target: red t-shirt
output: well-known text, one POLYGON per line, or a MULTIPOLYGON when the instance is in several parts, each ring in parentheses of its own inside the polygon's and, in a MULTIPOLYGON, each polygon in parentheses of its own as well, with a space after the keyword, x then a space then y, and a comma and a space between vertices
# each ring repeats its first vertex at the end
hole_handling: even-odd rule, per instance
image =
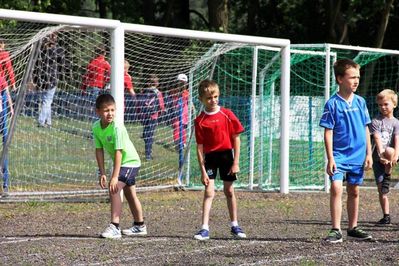
POLYGON ((242 133, 244 129, 242 125, 238 119, 231 110, 221 107, 219 111, 212 113, 206 113, 204 110, 195 120, 195 132, 197 144, 203 144, 203 149, 204 153, 207 153, 217 151, 231 150, 233 147, 232 136, 242 133))
POLYGON ((94 87, 102 89, 104 88, 105 83, 109 81, 111 67, 109 63, 106 61, 104 56, 100 55, 91 61, 87 67, 87 71, 83 78, 83 88, 85 89, 88 87, 94 87))
POLYGON ((124 74, 124 87, 126 91, 130 91, 133 87, 132 80, 131 76, 125 71, 124 74))
POLYGON ((12 65, 8 51, 0 51, 0 90, 1 90, 5 89, 8 85, 15 85, 15 78, 13 69, 12 65), (7 80, 7 76, 10 83, 11 84, 8 84, 7 80))

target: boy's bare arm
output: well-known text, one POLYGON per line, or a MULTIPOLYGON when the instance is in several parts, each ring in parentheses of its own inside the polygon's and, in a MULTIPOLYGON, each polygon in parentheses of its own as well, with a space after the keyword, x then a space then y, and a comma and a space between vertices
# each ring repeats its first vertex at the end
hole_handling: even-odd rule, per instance
POLYGON ((394 155, 392 163, 395 165, 396 165, 399 158, 399 135, 395 135, 394 140, 394 155))
POLYGON ((237 134, 233 136, 233 141, 234 159, 233 164, 229 173, 230 174, 235 174, 239 172, 240 170, 239 166, 240 152, 240 139, 239 134, 237 134))
POLYGON ((375 148, 382 164, 386 164, 390 162, 383 156, 383 151, 384 153, 381 137, 382 136, 378 133, 380 132, 375 132, 372 136, 374 140, 375 146, 375 148))
POLYGON ((325 128, 324 135, 324 140, 326 153, 328 162, 327 161, 326 171, 329 176, 332 176, 336 170, 336 166, 335 161, 333 155, 333 148, 332 139, 333 131, 334 130, 325 128))
POLYGON ((99 170, 99 181, 101 188, 105 189, 106 187, 106 177, 104 163, 104 150, 101 148, 96 148, 95 152, 96 156, 96 159, 99 170))
POLYGON ((366 133, 366 159, 364 165, 365 169, 367 170, 371 169, 373 162, 372 157, 372 153, 371 142, 369 129, 367 125, 366 125, 365 129, 366 133))
POLYGON ((197 157, 199 165, 201 172, 202 183, 206 186, 209 184, 209 178, 206 172, 204 157, 203 148, 203 144, 197 144, 197 157))

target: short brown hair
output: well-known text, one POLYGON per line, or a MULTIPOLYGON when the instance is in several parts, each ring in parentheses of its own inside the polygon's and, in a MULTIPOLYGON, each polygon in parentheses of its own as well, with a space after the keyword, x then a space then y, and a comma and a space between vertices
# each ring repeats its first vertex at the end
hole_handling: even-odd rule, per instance
POLYGON ((394 91, 390 89, 385 89, 383 90, 377 94, 376 99, 377 102, 382 99, 387 98, 391 100, 395 106, 397 106, 398 100, 398 96, 395 91, 394 91))
POLYGON ((219 88, 218 84, 215 81, 207 79, 202 81, 201 81, 199 85, 198 92, 200 98, 204 96, 207 92, 211 94, 212 94, 217 91, 218 92, 219 92, 219 88))
POLYGON ((96 104, 95 102, 96 109, 99 109, 103 107, 103 105, 105 105, 114 104, 115 106, 115 101, 112 95, 107 93, 103 93, 105 94, 100 94, 96 99, 96 104))
POLYGON ((345 71, 350 68, 360 69, 360 65, 353 61, 353 60, 346 58, 342 59, 340 59, 335 62, 333 68, 334 66, 334 70, 335 78, 336 78, 339 76, 343 76, 345 75, 345 71))

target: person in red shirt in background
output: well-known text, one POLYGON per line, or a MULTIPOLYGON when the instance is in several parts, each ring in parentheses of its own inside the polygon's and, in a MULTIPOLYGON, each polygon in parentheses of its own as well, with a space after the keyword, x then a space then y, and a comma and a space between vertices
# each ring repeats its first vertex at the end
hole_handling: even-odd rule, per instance
MULTIPOLYGON (((13 68, 9 52, 5 50, 5 41, 2 39, 0 39, 0 91, 1 95, 0 102, 1 102, 0 109, 0 131, 3 136, 3 146, 7 140, 8 134, 8 124, 7 122, 8 118, 8 114, 13 115, 13 103, 10 94, 9 90, 9 86, 11 86, 13 92, 16 90, 15 81, 15 77, 13 68)), ((3 167, 3 195, 6 195, 8 192, 8 180, 9 176, 8 167, 8 160, 6 157, 3 167)))
POLYGON ((105 47, 101 46, 96 49, 95 53, 96 57, 89 62, 86 72, 83 76, 82 81, 82 87, 83 94, 87 96, 86 98, 87 102, 84 105, 84 115, 89 117, 91 119, 96 119, 96 115, 92 107, 97 97, 100 93, 104 93, 106 89, 106 84, 110 81, 110 77, 111 67, 109 63, 106 59, 106 52, 105 47))
POLYGON ((132 81, 132 77, 128 73, 130 66, 129 62, 126 59, 124 62, 124 79, 125 99, 125 120, 128 122, 133 122, 134 112, 134 105, 136 97, 136 94, 134 90, 134 86, 132 81))
POLYGON ((152 147, 154 140, 154 135, 158 120, 161 113, 165 111, 164 100, 162 94, 158 89, 159 85, 159 78, 154 74, 150 74, 147 79, 147 87, 143 89, 143 93, 142 98, 140 101, 140 110, 142 119, 143 129, 143 137, 145 145, 145 152, 146 160, 149 161, 153 159, 152 152, 152 147))
POLYGON ((200 114, 195 120, 195 133, 197 145, 197 155, 201 173, 202 182, 205 187, 202 211, 202 228, 195 234, 194 239, 201 240, 209 240, 209 219, 212 202, 215 195, 215 186, 214 184, 218 168, 220 172, 220 177, 223 181, 224 193, 226 197, 230 219, 231 233, 235 238, 246 238, 246 235, 238 224, 237 211, 237 203, 233 183, 237 179, 236 175, 239 171, 240 143, 239 134, 243 132, 244 128, 238 119, 231 110, 222 107, 218 105, 220 92, 217 82, 210 80, 203 80, 198 87, 199 99, 204 106, 204 110, 200 114))
POLYGON ((9 52, 5 50, 5 43, 3 39, 0 39, 0 91, 2 95, 2 101, 8 103, 8 106, 3 103, 2 106, 2 112, 4 111, 8 112, 8 110, 3 110, 9 108, 9 113, 13 114, 13 105, 11 97, 9 91, 9 86, 11 86, 13 92, 16 90, 15 81, 15 77, 13 68, 9 53, 9 52))

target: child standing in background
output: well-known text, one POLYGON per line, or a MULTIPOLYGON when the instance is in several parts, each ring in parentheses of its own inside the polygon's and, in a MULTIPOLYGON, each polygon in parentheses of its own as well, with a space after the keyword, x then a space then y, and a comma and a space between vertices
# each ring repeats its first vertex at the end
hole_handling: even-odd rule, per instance
POLYGON ((113 165, 112 174, 108 185, 111 203, 111 223, 101 235, 104 238, 122 238, 121 230, 119 226, 122 209, 122 203, 120 193, 122 189, 127 200, 134 220, 131 228, 123 230, 122 233, 126 235, 147 235, 147 229, 144 223, 143 213, 141 204, 137 196, 135 187, 136 177, 139 171, 141 164, 139 156, 133 144, 130 140, 127 131, 123 124, 118 124, 114 121, 115 115, 115 102, 113 96, 109 94, 100 94, 96 100, 96 112, 100 119, 95 122, 92 128, 96 152, 96 158, 99 169, 99 181, 101 188, 105 189, 107 186, 107 179, 104 160, 104 150, 108 153, 113 160, 113 165))
POLYGON ((136 94, 134 90, 134 86, 132 80, 132 78, 128 72, 130 67, 129 61, 125 60, 124 63, 124 84, 125 96, 124 94, 125 100, 125 120, 129 122, 133 122, 134 112, 134 105, 136 97, 136 94))
POLYGON ((239 171, 240 141, 239 134, 245 130, 238 119, 231 110, 218 106, 220 91, 216 82, 209 80, 203 80, 199 86, 199 98, 204 106, 204 110, 195 120, 195 130, 197 145, 197 155, 201 173, 202 182, 205 187, 202 211, 202 228, 195 234, 194 238, 198 240, 209 240, 209 221, 212 202, 215 195, 215 187, 214 182, 219 168, 220 173, 220 177, 223 181, 224 193, 226 197, 230 219, 231 234, 237 238, 246 238, 245 234, 238 223, 237 210, 237 203, 233 183, 237 178, 237 174, 239 171))
POLYGON ((398 95, 392 90, 386 89, 377 94, 376 99, 380 113, 377 117, 373 119, 370 128, 370 133, 372 136, 374 141, 373 154, 373 170, 378 190, 380 206, 381 206, 383 214, 383 218, 376 223, 377 226, 383 226, 391 224, 388 195, 392 170, 397 163, 399 156, 399 120, 394 117, 393 112, 397 106, 398 100, 398 95))
POLYGON ((158 123, 158 119, 161 113, 165 111, 164 101, 162 94, 158 89, 159 81, 158 77, 154 74, 150 74, 147 80, 147 87, 143 89, 143 98, 141 101, 141 108, 143 128, 143 135, 145 146, 145 152, 146 160, 149 161, 153 159, 152 151, 152 147, 154 140, 154 136, 156 127, 158 123))

